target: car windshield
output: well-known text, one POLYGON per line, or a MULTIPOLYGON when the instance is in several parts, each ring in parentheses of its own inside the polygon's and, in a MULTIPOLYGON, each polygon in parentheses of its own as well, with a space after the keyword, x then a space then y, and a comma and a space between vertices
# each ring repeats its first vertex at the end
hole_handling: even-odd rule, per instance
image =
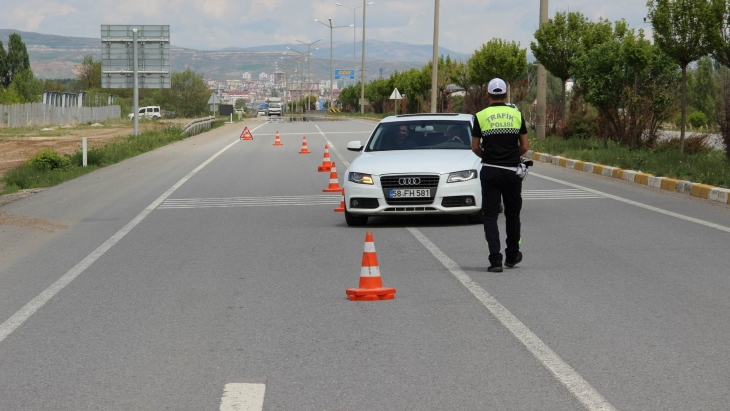
POLYGON ((278 103, 270 103, 269 108, 280 108, 280 104, 278 103))
POLYGON ((469 150, 471 146, 471 125, 469 121, 446 120, 424 120, 416 121, 385 123, 379 124, 368 144, 365 151, 417 150, 432 149, 456 149, 469 150))

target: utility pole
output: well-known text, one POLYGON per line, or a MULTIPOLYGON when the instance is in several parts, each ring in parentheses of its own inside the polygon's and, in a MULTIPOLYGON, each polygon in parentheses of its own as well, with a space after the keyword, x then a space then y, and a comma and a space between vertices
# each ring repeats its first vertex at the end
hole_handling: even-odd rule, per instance
POLYGON ((139 136, 139 112, 138 71, 138 29, 134 27, 133 32, 133 62, 134 66, 133 71, 133 77, 134 75, 133 84, 134 89, 133 91, 134 121, 134 136, 139 136))
POLYGON ((439 26, 439 10, 440 0, 435 0, 434 28, 433 41, 433 49, 432 72, 431 79, 432 83, 431 92, 431 113, 437 113, 437 98, 438 86, 437 82, 438 76, 438 48, 439 26))
POLYGON ((362 46, 361 71, 361 86, 360 107, 360 111, 362 115, 364 112, 364 106, 365 101, 364 96, 365 86, 364 82, 365 66, 365 39, 366 17, 366 11, 367 7, 366 0, 363 0, 363 23, 362 46))
MULTIPOLYGON (((537 139, 545 139, 546 135, 546 131, 547 83, 547 73, 545 68, 542 64, 538 64, 537 71, 537 92, 536 135, 537 139)), ((548 21, 548 0, 540 0, 540 27, 548 21)))

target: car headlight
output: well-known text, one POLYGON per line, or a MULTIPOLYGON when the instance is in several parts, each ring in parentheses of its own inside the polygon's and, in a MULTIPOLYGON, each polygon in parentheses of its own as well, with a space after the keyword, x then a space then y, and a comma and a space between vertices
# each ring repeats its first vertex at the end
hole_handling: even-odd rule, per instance
POLYGON ((467 170, 450 173, 448 178, 447 183, 462 182, 470 180, 477 178, 477 170, 467 170))
POLYGON ((366 184, 371 185, 373 184, 373 180, 371 175, 362 173, 350 172, 348 178, 349 181, 360 184, 366 184))

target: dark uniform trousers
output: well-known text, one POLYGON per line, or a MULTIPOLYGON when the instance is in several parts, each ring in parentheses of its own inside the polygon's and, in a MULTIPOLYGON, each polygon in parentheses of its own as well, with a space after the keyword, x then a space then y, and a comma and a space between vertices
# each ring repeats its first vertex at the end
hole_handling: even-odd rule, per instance
POLYGON ((522 186, 522 179, 512 170, 483 166, 480 175, 482 191, 482 209, 484 216, 484 231, 490 254, 489 258, 490 263, 502 265, 502 258, 499 231, 497 223, 499 212, 500 204, 503 199, 506 222, 506 248, 505 252, 508 259, 515 258, 519 250, 521 238, 520 233, 521 228, 520 215, 522 204, 521 190, 522 186))

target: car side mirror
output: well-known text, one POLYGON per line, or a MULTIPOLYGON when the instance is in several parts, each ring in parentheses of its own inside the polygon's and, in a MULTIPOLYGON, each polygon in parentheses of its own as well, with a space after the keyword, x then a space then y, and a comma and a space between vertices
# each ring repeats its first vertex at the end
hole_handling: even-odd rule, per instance
POLYGON ((363 148, 361 141, 352 141, 347 144, 347 150, 352 151, 358 152, 362 150, 363 148))

